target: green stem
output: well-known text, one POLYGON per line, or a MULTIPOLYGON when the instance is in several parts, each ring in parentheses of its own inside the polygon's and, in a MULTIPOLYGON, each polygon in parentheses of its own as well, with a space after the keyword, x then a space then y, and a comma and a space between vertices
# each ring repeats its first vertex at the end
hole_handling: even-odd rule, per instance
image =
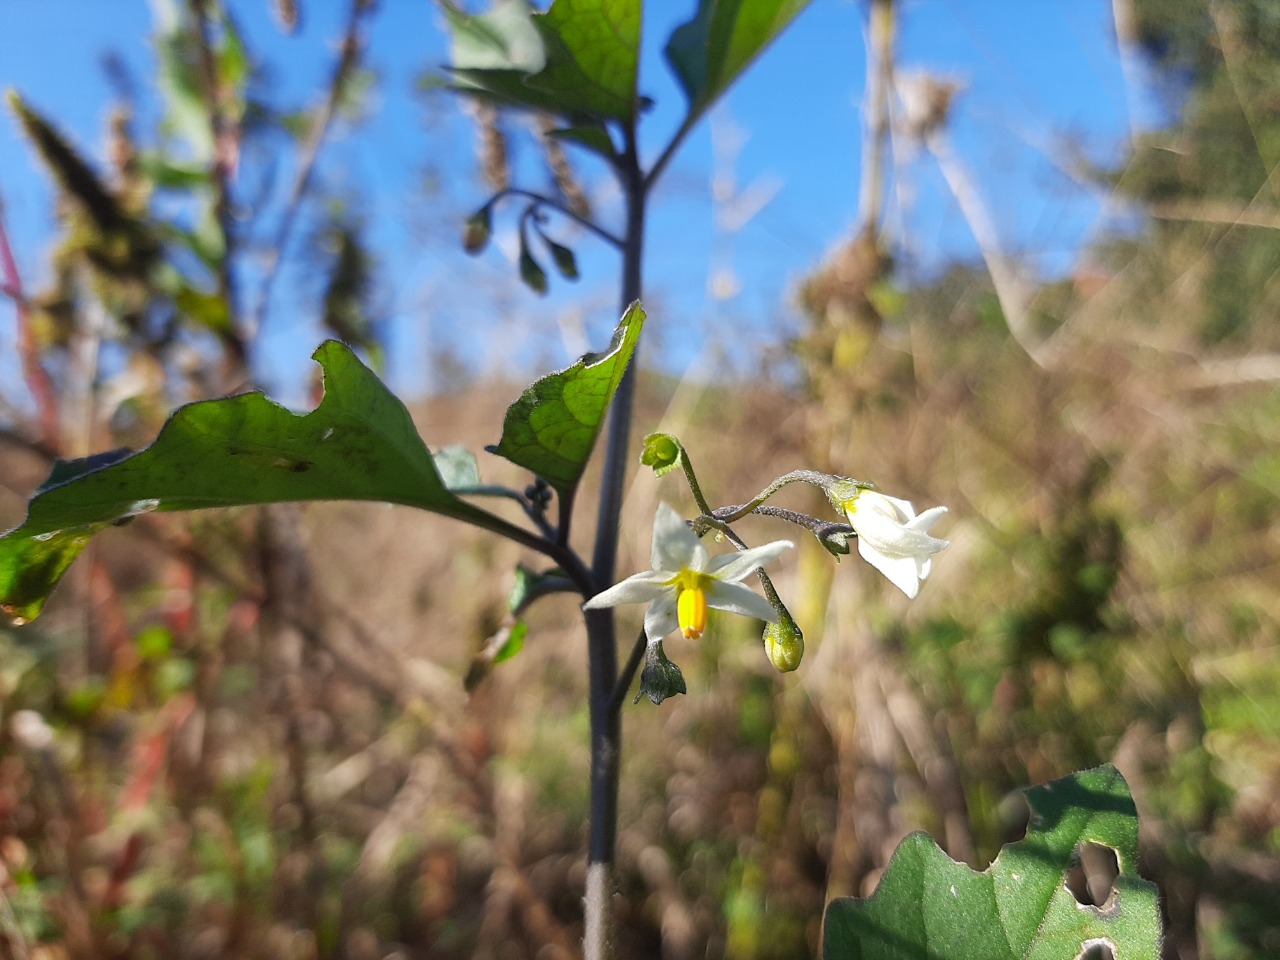
POLYGON ((701 489, 686 449, 681 444, 680 453, 680 462, 696 504, 703 515, 709 516, 713 513, 701 489))

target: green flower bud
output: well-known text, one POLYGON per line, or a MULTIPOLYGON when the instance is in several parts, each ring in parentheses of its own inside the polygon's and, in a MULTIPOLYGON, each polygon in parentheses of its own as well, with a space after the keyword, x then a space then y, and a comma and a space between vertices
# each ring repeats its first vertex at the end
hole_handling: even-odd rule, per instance
POLYGON ((564 278, 570 280, 576 280, 580 278, 576 263, 576 258, 572 250, 545 237, 543 238, 547 245, 557 269, 564 278))
POLYGON ((548 282, 546 272, 522 244, 519 260, 519 271, 522 281, 529 287, 539 294, 546 294, 548 287, 548 282))
POLYGON ((785 673, 795 671, 801 663, 804 650, 803 634, 797 624, 787 614, 777 623, 770 623, 766 625, 763 636, 764 647, 769 660, 779 672, 785 673))
POLYGON ((681 463, 683 452, 680 442, 673 436, 661 433, 655 433, 647 436, 644 441, 644 448, 641 455, 641 463, 651 467, 657 477, 662 477, 681 463))

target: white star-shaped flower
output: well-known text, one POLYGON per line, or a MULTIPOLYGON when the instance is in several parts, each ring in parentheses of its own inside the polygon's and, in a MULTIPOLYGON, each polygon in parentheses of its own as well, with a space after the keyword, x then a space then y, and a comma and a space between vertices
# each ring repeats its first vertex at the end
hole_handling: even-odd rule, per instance
POLYGON ((933 555, 948 547, 949 542, 932 536, 927 532, 948 509, 942 506, 933 507, 917 516, 912 503, 862 488, 852 498, 843 501, 840 505, 858 536, 859 551, 862 557, 874 566, 910 598, 916 598, 921 583, 929 576, 933 555))
POLYGON ((584 609, 599 609, 629 603, 648 603, 644 624, 649 644, 655 644, 678 627, 685 638, 696 639, 701 637, 706 627, 708 607, 772 622, 778 621, 777 613, 767 600, 739 582, 753 571, 776 558, 794 545, 789 541, 777 541, 743 551, 712 557, 674 509, 662 502, 657 509, 651 555, 652 570, 636 574, 601 592, 584 604, 584 609))

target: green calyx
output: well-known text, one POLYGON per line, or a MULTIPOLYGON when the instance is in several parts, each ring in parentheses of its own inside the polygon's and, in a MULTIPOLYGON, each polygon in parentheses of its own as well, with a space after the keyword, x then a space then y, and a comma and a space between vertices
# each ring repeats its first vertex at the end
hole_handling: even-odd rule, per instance
POLYGON ((681 465, 684 455, 683 447, 676 437, 663 433, 654 433, 647 436, 644 441, 644 446, 641 456, 641 463, 652 468, 656 477, 662 477, 676 467, 681 465))

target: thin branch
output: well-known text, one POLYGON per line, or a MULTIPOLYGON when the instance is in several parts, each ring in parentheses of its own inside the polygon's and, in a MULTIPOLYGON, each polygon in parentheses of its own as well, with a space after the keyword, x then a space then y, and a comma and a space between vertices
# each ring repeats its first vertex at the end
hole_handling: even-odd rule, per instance
POLYGON ((348 76, 357 63, 361 49, 359 30, 362 15, 373 9, 373 4, 365 0, 351 0, 346 27, 325 100, 312 119, 289 194, 272 246, 267 252, 267 260, 255 307, 248 324, 249 335, 254 336, 259 331, 268 310, 271 294, 289 238, 303 199, 309 188, 322 144, 334 118, 348 76))
POLYGON ((674 157, 676 152, 696 124, 697 117, 691 115, 676 133, 648 172, 643 177, 643 188, 646 194, 652 190, 656 182, 674 157))
POLYGON ((727 523, 733 523, 750 513, 757 512, 759 507, 783 486, 796 482, 807 482, 826 491, 832 482, 832 476, 820 472, 806 469, 798 469, 777 478, 746 504, 721 507, 711 511, 703 507, 703 512, 720 521, 727 523))
POLYGON ((248 367, 248 345, 238 317, 235 276, 233 270, 234 230, 230 183, 236 166, 237 134, 229 128, 228 120, 222 107, 223 87, 219 80, 210 33, 209 0, 188 0, 188 8, 194 22, 198 61, 214 151, 211 172, 214 203, 214 214, 223 242, 223 251, 217 271, 219 296, 224 300, 230 317, 227 332, 222 335, 222 343, 228 354, 226 376, 227 381, 244 380, 248 367))
POLYGON ((889 133, 888 103, 893 81, 893 60, 895 25, 894 0, 873 0, 869 13, 867 42, 866 117, 864 130, 857 233, 874 238, 878 236, 883 204, 886 145, 889 133))
POLYGON ((4 203, 0 197, 0 274, 3 278, 3 292, 14 301, 17 318, 18 345, 24 380, 36 404, 43 448, 54 451, 59 448, 60 428, 56 394, 51 379, 41 363, 39 347, 32 326, 20 274, 10 243, 4 221, 4 203))
POLYGON ((555 211, 621 251, 625 248, 625 240, 602 227, 589 218, 579 214, 555 199, 540 193, 520 188, 509 187, 496 192, 489 200, 487 206, 492 206, 509 196, 522 197, 532 201, 536 208, 545 207, 555 211))

